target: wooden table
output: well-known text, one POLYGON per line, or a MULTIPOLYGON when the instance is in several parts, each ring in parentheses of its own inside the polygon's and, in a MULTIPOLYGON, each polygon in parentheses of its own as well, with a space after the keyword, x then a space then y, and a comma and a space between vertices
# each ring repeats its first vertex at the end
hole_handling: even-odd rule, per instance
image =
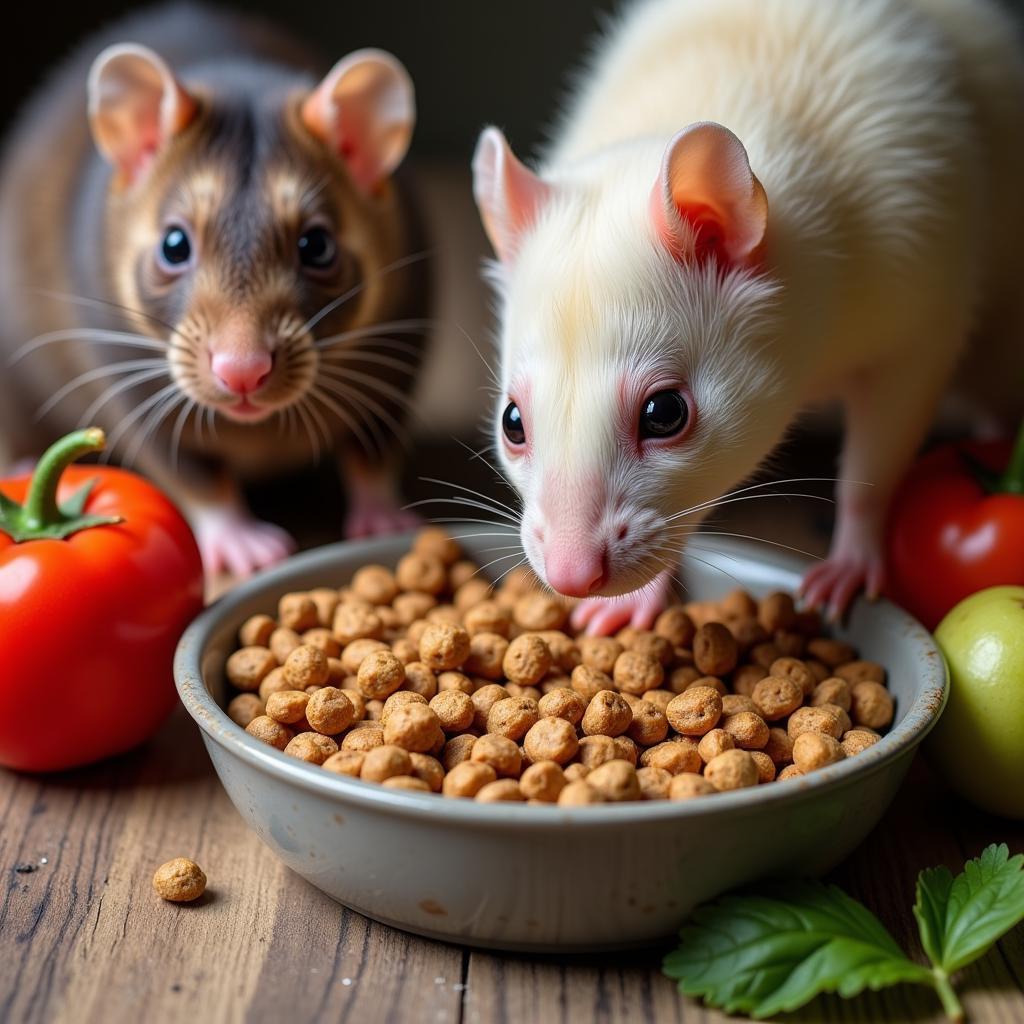
MULTIPOLYGON (((0 772, 0 870, 7 886, 0 914, 0 1022, 63 1024, 278 1022, 529 1024, 600 1022, 717 1022, 726 1018, 682 997, 657 970, 663 949, 623 957, 551 958, 494 955, 428 941, 381 926, 341 907, 282 866, 245 826, 214 775, 195 728, 181 711, 153 741, 137 752, 83 771, 43 779, 0 772), (209 892, 196 905, 176 906, 159 901, 149 885, 156 866, 180 854, 197 859, 209 876, 209 892)), ((1024 826, 983 816, 950 797, 919 760, 883 823, 833 877, 872 908, 905 946, 920 955, 911 908, 918 869, 943 862, 955 871, 991 841, 1007 841, 1014 852, 1024 851, 1024 826)), ((971 1022, 1024 1022, 1024 928, 1019 928, 964 974, 959 987, 971 1022)), ((820 999, 793 1018, 808 1021, 942 1021, 938 1001, 926 990, 905 986, 847 1001, 820 999)), ((770 534, 782 542, 821 546, 822 522, 807 524, 787 510, 770 534)))

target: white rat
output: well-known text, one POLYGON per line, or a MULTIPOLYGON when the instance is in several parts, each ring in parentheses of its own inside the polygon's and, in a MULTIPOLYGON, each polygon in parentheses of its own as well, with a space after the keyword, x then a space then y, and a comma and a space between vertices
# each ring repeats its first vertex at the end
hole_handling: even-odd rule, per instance
POLYGON ((891 493, 921 442, 970 336, 985 332, 986 360, 998 365, 1004 388, 987 383, 990 413, 1020 409, 1022 375, 1009 387, 1011 361, 1024 372, 1024 305, 1017 267, 1024 175, 1024 71, 1013 21, 986 0, 646 0, 632 6, 604 41, 538 174, 520 164, 497 128, 485 129, 474 157, 475 195, 498 259, 492 275, 500 301, 501 388, 495 434, 501 463, 523 500, 522 541, 533 568, 555 591, 583 598, 575 620, 597 632, 650 624, 661 606, 678 549, 718 497, 757 468, 809 401, 838 397, 847 415, 831 553, 804 580, 805 600, 838 615, 862 586, 875 596, 885 583, 881 538, 891 493))

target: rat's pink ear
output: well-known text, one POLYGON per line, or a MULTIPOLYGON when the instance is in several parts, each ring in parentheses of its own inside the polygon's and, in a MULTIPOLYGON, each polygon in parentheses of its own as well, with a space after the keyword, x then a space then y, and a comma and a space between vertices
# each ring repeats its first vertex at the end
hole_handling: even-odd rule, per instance
POLYGON ((117 170, 119 184, 132 184, 149 167, 154 156, 164 144, 190 122, 196 111, 196 103, 177 80, 165 62, 156 53, 140 45, 125 43, 109 47, 100 53, 93 63, 88 80, 88 111, 95 143, 100 152, 117 170))
POLYGON ((502 132, 494 127, 488 127, 480 136, 473 159, 474 194, 485 229, 499 259, 507 262, 514 256, 521 233, 533 223, 540 208, 550 197, 551 187, 521 163, 512 152, 502 132))
POLYGON ((652 214, 658 235, 679 259, 686 258, 692 250, 698 262, 713 256, 724 265, 749 265, 755 262, 767 226, 768 206, 765 190, 752 171, 743 145, 732 132, 717 123, 703 122, 684 127, 668 144, 660 174, 652 193, 652 214))
POLYGON ((415 99, 412 81, 403 65, 389 53, 374 49, 364 49, 352 53, 338 62, 302 105, 302 118, 308 129, 321 140, 334 148, 345 161, 356 184, 364 192, 369 194, 397 168, 408 150, 415 122, 415 99))

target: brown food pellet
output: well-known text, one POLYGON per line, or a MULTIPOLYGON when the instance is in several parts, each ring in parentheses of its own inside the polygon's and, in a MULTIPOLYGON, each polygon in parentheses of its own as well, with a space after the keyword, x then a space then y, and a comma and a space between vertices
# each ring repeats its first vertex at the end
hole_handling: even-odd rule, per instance
POLYGON ((852 685, 864 682, 885 683, 885 669, 877 663, 864 660, 855 660, 835 667, 834 674, 838 677, 845 679, 852 685))
POLYGON ((360 638, 349 643, 344 649, 340 659, 343 669, 352 676, 356 676, 363 660, 371 654, 381 651, 390 651, 388 645, 383 641, 370 638, 360 638))
POLYGON ((500 680, 504 673, 504 661, 509 648, 509 641, 496 632, 479 632, 471 635, 469 642, 469 652, 465 660, 464 668, 469 673, 493 680, 500 680))
POLYGON ((513 640, 509 645, 503 659, 503 671, 510 681, 523 685, 533 685, 541 681, 552 665, 551 653, 546 643, 536 633, 525 633, 513 640))
POLYGON ((246 620, 240 628, 238 636, 240 647, 262 647, 269 648, 270 639, 277 626, 276 620, 265 614, 257 614, 246 620))
POLYGON ((804 773, 826 766, 845 758, 846 754, 839 741, 832 736, 823 733, 808 731, 796 736, 793 747, 793 763, 804 773))
POLYGON ((519 781, 519 788, 525 797, 549 803, 555 803, 566 784, 564 772, 558 763, 548 760, 537 760, 524 770, 519 781))
POLYGON ((434 671, 442 671, 455 669, 461 666, 470 653, 470 635, 460 626, 442 622, 430 622, 424 630, 419 643, 420 657, 421 661, 434 671))
POLYGON ((207 883, 207 877, 200 867, 192 860, 178 857, 163 864, 156 870, 152 880, 152 885, 157 894, 163 899, 172 902, 192 902, 204 894, 207 883))
POLYGON ((302 732, 292 738, 283 750, 285 754, 316 765, 322 765, 327 758, 339 752, 338 744, 330 737, 314 732, 302 732))
POLYGON ((317 627, 303 633, 301 637, 303 644, 309 645, 321 650, 328 659, 339 657, 342 648, 330 630, 322 627, 317 627))
POLYGON ((786 717, 802 705, 804 695, 801 685, 790 678, 769 675, 755 685, 750 697, 766 721, 774 721, 786 717))
POLYGON ((637 769, 636 774, 637 781, 640 788, 641 798, 646 800, 667 799, 670 785, 673 777, 667 770, 656 767, 648 766, 637 769))
POLYGON ((432 749, 441 725, 435 712, 424 703, 402 703, 382 718, 385 745, 395 745, 411 752, 424 753, 432 749))
POLYGON ((759 784, 770 782, 774 780, 776 775, 776 767, 774 762, 769 755, 761 750, 750 750, 749 752, 754 762, 758 772, 759 784))
POLYGON ((645 750, 640 757, 639 763, 645 767, 660 767, 674 775, 686 772, 700 772, 703 763, 696 742, 683 738, 679 740, 667 741, 645 750))
POLYGON ((827 734, 838 740, 842 733, 841 725, 837 716, 828 709, 821 707, 809 707, 805 706, 796 710, 789 718, 787 728, 790 738, 794 740, 801 734, 805 732, 817 732, 827 734))
POLYGON ((585 779, 581 779, 570 782, 564 787, 559 795, 558 806, 578 806, 598 804, 605 802, 598 791, 587 783, 585 779))
POLYGON ((737 747, 746 750, 762 749, 766 745, 769 735, 769 727, 760 715, 750 712, 743 711, 733 715, 724 716, 721 722, 721 726, 733 739, 737 747))
POLYGON ((512 621, 509 611, 493 600, 484 600, 467 610, 463 616, 463 625, 472 636, 479 633, 496 635, 507 639, 512 621))
POLYGON ((539 719, 538 702, 528 697, 506 697, 492 704, 487 714, 486 732, 502 735, 514 740, 520 740, 539 719))
POLYGON ((382 700, 397 690, 405 683, 406 677, 405 665, 390 651, 383 650, 373 652, 363 659, 357 672, 357 682, 360 692, 368 699, 382 700))
POLYGON ((407 627, 417 620, 423 620, 428 612, 437 604, 437 600, 433 595, 415 592, 407 592, 398 595, 392 603, 392 607, 397 616, 400 625, 407 627))
POLYGON ((264 702, 254 693, 241 693, 234 697, 229 703, 226 709, 229 717, 238 725, 244 729, 253 719, 265 713, 264 702))
POLYGON ((480 762, 490 765, 499 777, 518 777, 521 769, 522 758, 518 745, 512 740, 503 736, 491 734, 484 734, 477 739, 472 748, 471 760, 480 762))
POLYGON ((756 764, 748 751, 739 749, 724 751, 705 766, 704 776, 719 792, 754 786, 758 784, 759 776, 756 764))
POLYGON ((383 745, 383 729, 375 723, 369 723, 350 730, 344 735, 341 745, 342 750, 366 753, 377 747, 383 745))
POLYGON ((642 797, 635 767, 626 760, 613 759, 594 768, 588 775, 586 779, 587 784, 597 791, 605 801, 614 802, 637 800, 642 797))
POLYGON ((412 551, 422 556, 437 558, 446 566, 452 565, 460 559, 462 553, 458 543, 442 527, 430 526, 419 530, 413 542, 412 551))
POLYGON ((227 661, 225 672, 229 681, 237 689, 244 691, 258 691, 261 682, 278 664, 269 648, 259 647, 244 647, 230 655, 227 661))
POLYGON ((611 637, 596 637, 584 636, 579 639, 579 648, 582 664, 609 676, 613 671, 615 663, 624 650, 623 644, 611 637))
POLYGON ((851 691, 851 702, 850 715, 854 724, 875 729, 885 728, 892 723, 894 712, 894 702, 887 690, 879 682, 865 680, 853 684, 851 691))
POLYGON ((327 681, 329 673, 326 655, 321 648, 308 644, 301 644, 289 654, 283 666, 285 678, 297 689, 303 689, 307 686, 323 686, 327 681))
POLYGON ((292 737, 293 733, 290 729, 266 715, 261 715, 252 719, 245 729, 248 734, 261 741, 283 751, 292 737))
POLYGON ((719 754, 735 748, 736 744, 732 734, 721 728, 715 728, 701 737, 697 747, 701 760, 706 764, 719 754))
POLYGON ((582 719, 581 725, 583 733, 587 735, 605 735, 611 737, 619 736, 629 728, 633 717, 632 710, 622 695, 611 690, 598 691, 589 703, 582 719))
POLYGON ((409 753, 403 748, 393 745, 384 744, 366 751, 361 769, 360 776, 363 780, 381 782, 394 776, 410 775, 412 771, 412 763, 409 753))
POLYGON ((778 727, 770 727, 768 739, 762 751, 772 759, 773 763, 777 765, 783 765, 792 761, 792 753, 793 741, 786 730, 778 727))
POLYGON ((430 787, 426 781, 415 776, 409 775, 404 775, 400 776, 391 776, 381 781, 381 785, 387 788, 398 789, 427 793, 431 791, 430 787))
POLYGON ((345 602, 338 606, 332 624, 332 632, 340 644, 347 645, 358 639, 370 639, 379 640, 383 634, 383 622, 372 606, 367 603, 345 602))
POLYGON ((322 764, 323 768, 334 773, 356 778, 360 777, 362 765, 365 756, 362 752, 342 749, 328 757, 322 764))
POLYGON ((788 779, 800 777, 804 775, 803 771, 793 764, 790 764, 783 768, 776 777, 776 781, 784 781, 788 779))
POLYGON ((476 734, 467 733, 452 737, 446 742, 440 754, 440 758, 445 771, 449 772, 457 765, 470 760, 473 746, 478 738, 476 734))
POLYGON ((808 696, 812 693, 817 683, 816 679, 804 663, 796 658, 783 656, 775 660, 768 669, 771 676, 789 679, 799 686, 803 695, 808 696))
POLYGON ((838 706, 849 713, 852 706, 852 690, 849 682, 838 677, 829 677, 817 684, 809 698, 809 705, 814 706, 820 706, 830 704, 838 706))
POLYGON ((521 629, 529 631, 558 630, 565 622, 569 610, 561 600, 542 593, 533 593, 525 595, 517 600, 513 608, 513 620, 521 629))
POLYGON ((640 695, 650 690, 660 687, 664 679, 664 668, 656 656, 627 648, 616 660, 613 670, 613 681, 620 691, 640 695))
POLYGON ((525 798, 520 788, 518 780, 506 778, 487 783, 476 793, 475 800, 479 802, 522 802, 525 798))
POLYGON ((281 724, 291 725, 304 720, 309 695, 301 690, 285 690, 271 694, 266 703, 265 714, 281 724))
POLYGON ((675 697, 669 704, 666 710, 666 716, 671 727, 681 735, 694 736, 704 735, 718 724, 723 712, 723 699, 715 689, 705 686, 694 686, 675 697))
POLYGON ((454 765, 447 771, 442 784, 442 791, 445 796, 453 797, 474 798, 482 787, 495 781, 497 777, 495 770, 488 764, 478 761, 466 760, 454 765))
POLYGON ((591 770, 599 765, 616 758, 617 753, 613 738, 606 736, 600 735, 584 736, 578 742, 578 755, 580 763, 591 770))
POLYGON ((693 642, 693 654, 696 667, 703 675, 722 676, 733 671, 738 661, 738 645, 731 632, 722 623, 710 622, 700 627, 695 634, 693 642))
POLYGON ((333 736, 345 731, 355 721, 355 708, 347 696, 340 688, 326 686, 310 695, 306 707, 306 718, 312 728, 320 733, 333 736))
POLYGON ((416 591, 434 595, 441 594, 447 583, 447 574, 444 561, 432 554, 419 554, 414 551, 400 559, 395 571, 395 578, 398 586, 405 591, 416 591))
POLYGON ((703 796, 712 795, 718 792, 716 788, 709 780, 698 774, 687 772, 673 776, 669 785, 668 796, 669 800, 685 800, 703 796))
POLYGON ((875 733, 866 729, 856 728, 848 731, 842 735, 841 746, 847 756, 853 756, 874 745, 879 741, 879 736, 875 733))
POLYGON ((279 626, 271 635, 269 642, 269 647, 277 663, 281 666, 293 649, 301 644, 301 636, 294 630, 279 626))
POLYGON ((258 694, 261 701, 266 702, 272 693, 293 688, 287 680, 284 674, 283 668, 279 666, 266 675, 259 685, 258 694))
POLYGON ((438 693, 453 690, 469 695, 473 694, 479 687, 475 685, 474 681, 463 673, 455 671, 448 671, 437 674, 438 693))
POLYGON ((682 606, 673 606, 661 613, 655 622, 654 629, 655 634, 665 638, 674 647, 690 648, 697 628, 682 606))
POLYGON ((525 734, 523 745, 527 756, 533 764, 545 761, 551 761, 561 765, 567 764, 578 752, 580 744, 575 727, 563 718, 548 717, 537 720, 525 734))
POLYGON ((308 594, 302 593, 290 593, 282 596, 279 601, 277 620, 282 627, 301 633, 320 624, 316 604, 308 594))
POLYGON ((458 690, 453 689, 439 692, 430 700, 429 705, 435 714, 443 731, 448 732, 460 732, 470 727, 473 723, 475 711, 473 701, 469 695, 458 690))

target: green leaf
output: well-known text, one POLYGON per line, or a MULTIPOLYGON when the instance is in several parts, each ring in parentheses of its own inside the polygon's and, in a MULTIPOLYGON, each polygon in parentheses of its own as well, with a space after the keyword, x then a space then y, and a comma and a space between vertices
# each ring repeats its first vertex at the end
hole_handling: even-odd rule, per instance
POLYGON ((1004 844, 987 846, 980 857, 967 862, 962 873, 955 877, 944 867, 921 871, 917 885, 917 898, 914 908, 924 949, 933 963, 948 974, 960 969, 984 954, 996 940, 1024 919, 1024 854, 1009 858, 1008 846, 1004 844))
POLYGON ((908 959, 876 917, 837 887, 807 881, 780 884, 746 894, 730 895, 698 908, 680 933, 680 946, 665 958, 663 968, 685 994, 703 997, 707 1003, 730 1012, 742 1011, 759 1018, 798 1008, 820 993, 834 991, 849 997, 869 988, 876 990, 900 982, 916 982, 935 987, 932 972, 908 959))

